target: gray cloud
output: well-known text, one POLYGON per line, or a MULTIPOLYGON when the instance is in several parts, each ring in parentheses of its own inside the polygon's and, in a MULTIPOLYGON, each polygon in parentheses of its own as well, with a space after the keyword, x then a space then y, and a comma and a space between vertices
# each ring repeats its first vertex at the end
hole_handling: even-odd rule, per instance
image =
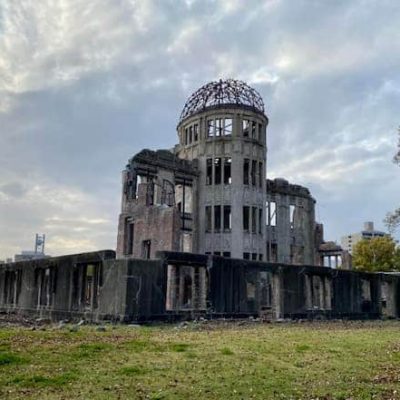
POLYGON ((0 259, 31 246, 34 233, 44 231, 48 236, 48 249, 52 254, 114 247, 120 192, 120 173, 128 158, 142 148, 172 147, 176 141, 176 123, 186 98, 203 83, 222 77, 235 77, 248 81, 263 95, 270 120, 268 144, 269 175, 286 177, 295 182, 309 186, 318 203, 318 216, 324 222, 327 237, 333 239, 359 228, 364 220, 373 219, 380 226, 385 213, 399 205, 399 169, 390 162, 395 149, 400 101, 400 33, 398 26, 400 7, 396 2, 371 0, 323 2, 315 1, 176 0, 118 1, 113 0, 59 1, 7 0, 0 5, 0 220, 0 259))

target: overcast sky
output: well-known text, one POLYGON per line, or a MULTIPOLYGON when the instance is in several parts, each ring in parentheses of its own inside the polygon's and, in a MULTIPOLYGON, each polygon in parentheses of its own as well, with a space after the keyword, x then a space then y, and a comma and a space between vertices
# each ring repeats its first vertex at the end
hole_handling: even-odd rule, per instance
POLYGON ((317 202, 317 219, 324 223, 326 240, 338 240, 343 235, 359 230, 365 220, 373 220, 378 228, 384 228, 382 220, 387 212, 400 205, 400 169, 391 162, 397 144, 397 127, 400 123, 400 2, 396 0, 318 0, 223 0, 0 0, 0 259, 33 247, 35 232, 47 234, 47 254, 56 255, 115 247, 121 188, 121 171, 130 157, 143 148, 170 148, 177 142, 176 124, 186 99, 199 87, 211 80, 233 78, 244 80, 258 90, 263 97, 270 122, 268 130, 268 178, 284 177, 292 182, 309 187, 317 202))

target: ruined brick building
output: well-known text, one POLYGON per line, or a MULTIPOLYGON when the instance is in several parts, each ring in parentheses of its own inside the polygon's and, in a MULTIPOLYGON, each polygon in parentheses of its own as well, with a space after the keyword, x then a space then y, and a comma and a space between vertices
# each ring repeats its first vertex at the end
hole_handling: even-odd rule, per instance
POLYGON ((190 252, 261 261, 265 260, 293 264, 320 264, 314 208, 315 202, 307 188, 290 184, 284 179, 266 180, 267 158, 267 131, 268 121, 261 96, 245 83, 234 80, 210 82, 198 90, 188 99, 181 114, 177 128, 179 143, 173 150, 142 151, 130 160, 123 174, 122 208, 119 220, 117 256, 121 258, 154 258, 157 251, 164 250, 190 252))
POLYGON ((177 128, 180 143, 172 150, 143 150, 131 159, 123 173, 122 208, 119 219, 117 249, 43 259, 0 264, 0 312, 15 313, 60 319, 75 319, 131 321, 166 320, 204 316, 211 318, 257 316, 267 319, 294 318, 396 318, 400 316, 400 275, 393 273, 365 273, 328 267, 338 266, 342 251, 334 242, 323 243, 323 227, 315 221, 315 201, 307 188, 291 184, 284 179, 266 180, 267 160, 267 119, 262 99, 256 91, 242 82, 227 80, 207 84, 190 97, 183 110, 177 128))

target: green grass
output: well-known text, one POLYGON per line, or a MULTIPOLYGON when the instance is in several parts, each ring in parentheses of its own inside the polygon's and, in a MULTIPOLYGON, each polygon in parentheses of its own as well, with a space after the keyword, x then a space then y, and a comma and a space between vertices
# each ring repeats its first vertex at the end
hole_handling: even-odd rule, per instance
POLYGON ((234 324, 191 324, 185 329, 177 329, 173 326, 132 328, 125 326, 109 327, 106 332, 97 332, 95 327, 84 326, 77 333, 48 327, 46 331, 15 327, 0 328, 0 398, 13 399, 279 399, 400 399, 400 322, 377 322, 286 324, 252 324, 241 326, 234 324))

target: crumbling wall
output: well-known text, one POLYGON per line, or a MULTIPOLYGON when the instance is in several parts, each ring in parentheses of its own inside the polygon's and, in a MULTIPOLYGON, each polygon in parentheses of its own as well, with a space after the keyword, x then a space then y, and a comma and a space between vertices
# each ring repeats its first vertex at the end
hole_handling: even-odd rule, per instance
POLYGON ((277 179, 273 180, 267 180, 267 214, 266 218, 267 232, 267 261, 301 265, 313 265, 315 260, 316 250, 316 246, 315 233, 316 229, 315 216, 315 201, 310 194, 308 189, 298 185, 294 185, 283 179, 277 179))
POLYGON ((83 318, 94 321, 108 319, 121 321, 167 319, 184 316, 191 318, 200 315, 235 317, 257 316, 270 319, 291 318, 343 318, 362 319, 383 317, 398 318, 400 307, 400 274, 358 272, 311 266, 299 266, 276 263, 269 263, 177 252, 159 252, 156 260, 116 259, 113 251, 105 251, 0 265, 0 311, 56 319, 74 319, 83 318))
POLYGON ((119 218, 117 242, 117 258, 142 258, 147 259, 154 258, 157 251, 163 250, 176 251, 192 251, 194 247, 194 238, 197 234, 197 222, 196 189, 198 173, 194 163, 180 159, 169 150, 161 150, 155 151, 143 150, 130 160, 122 175, 123 187, 122 193, 121 212, 119 218))

